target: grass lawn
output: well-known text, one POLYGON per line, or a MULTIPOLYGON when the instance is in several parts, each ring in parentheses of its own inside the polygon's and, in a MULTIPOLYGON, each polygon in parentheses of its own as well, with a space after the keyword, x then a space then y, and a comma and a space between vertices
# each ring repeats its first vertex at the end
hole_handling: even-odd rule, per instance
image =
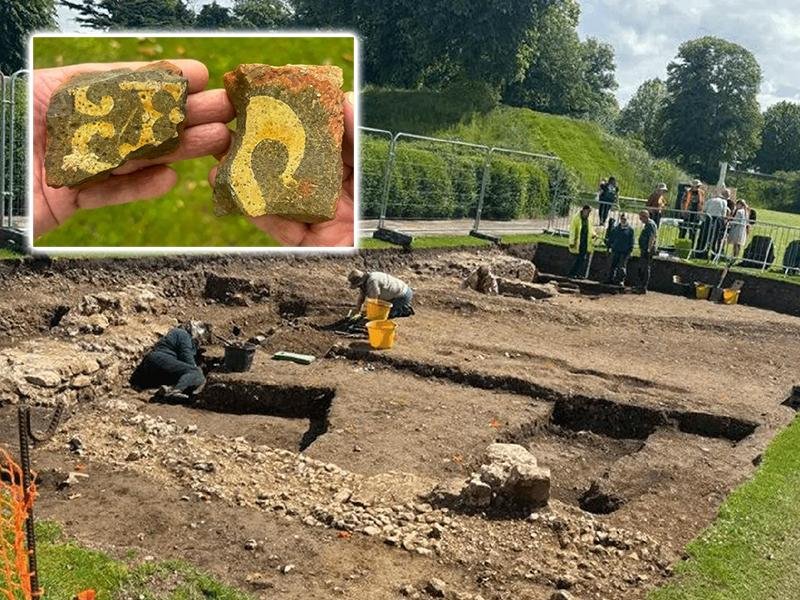
MULTIPOLYGON (((115 559, 101 552, 88 549, 65 539, 59 526, 53 522, 42 521, 37 524, 37 549, 40 584, 45 590, 44 597, 56 600, 67 600, 84 589, 95 589, 98 600, 118 600, 132 598, 144 600, 189 600, 202 599, 229 600, 252 600, 251 596, 222 584, 211 577, 180 561, 155 562, 138 560, 133 552, 125 561, 115 559)), ((4 587, 0 569, 0 590, 4 587)))
MULTIPOLYGON (((420 236, 414 237, 411 245, 412 249, 466 247, 479 247, 492 245, 489 241, 466 235, 461 236, 420 236)), ((502 236, 502 244, 523 244, 541 242, 563 245, 567 244, 566 238, 560 238, 543 234, 523 234, 519 235, 502 236)), ((360 240, 360 248, 367 249, 373 249, 398 248, 394 245, 377 239, 365 237, 360 240)))
POLYGON ((649 600, 786 600, 799 598, 800 570, 797 565, 800 554, 800 430, 800 419, 795 419, 792 425, 777 436, 765 452, 762 464, 753 478, 738 489, 725 501, 714 524, 687 547, 688 559, 677 566, 675 579, 665 587, 650 594, 649 600))
POLYGON ((757 208, 758 216, 759 221, 760 221, 800 228, 800 214, 783 212, 759 208, 757 208))
MULTIPOLYGON (((275 246, 275 242, 241 216, 214 217, 208 173, 216 161, 209 157, 174 164, 180 180, 172 191, 160 199, 80 212, 64 225, 40 238, 36 245, 53 246, 275 246)), ((241 63, 296 64, 334 64, 344 69, 344 90, 353 90, 353 47, 351 38, 186 38, 99 38, 88 36, 67 39, 45 38, 35 40, 35 68, 52 67, 88 62, 133 61, 190 58, 202 61, 209 68, 210 80, 206 89, 221 88, 223 74, 241 63)))
POLYGON ((0 260, 14 259, 22 257, 24 255, 16 252, 12 250, 4 248, 0 248, 0 260))

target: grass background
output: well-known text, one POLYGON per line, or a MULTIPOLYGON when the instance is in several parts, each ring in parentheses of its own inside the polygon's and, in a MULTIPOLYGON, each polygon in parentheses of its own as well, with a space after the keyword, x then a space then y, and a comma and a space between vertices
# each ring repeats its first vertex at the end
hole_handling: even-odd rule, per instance
MULTIPOLYGON (((251 596, 221 583, 212 577, 181 561, 144 561, 133 551, 129 551, 125 559, 114 558, 103 552, 87 548, 64 537, 60 525, 51 521, 40 521, 36 523, 38 565, 40 576, 40 584, 44 590, 44 597, 53 600, 68 600, 84 589, 95 589, 98 600, 126 600, 130 599, 151 600, 253 600, 251 596)), ((0 589, 4 588, 2 572, 0 573, 0 589)))
MULTIPOLYGON (((214 217, 210 186, 206 178, 216 159, 207 157, 174 164, 180 180, 171 192, 159 199, 80 212, 64 225, 39 238, 36 245, 44 246, 258 246, 277 245, 274 241, 239 215, 214 217)), ((354 48, 351 37, 313 38, 259 38, 187 37, 150 38, 96 37, 38 38, 34 40, 34 68, 54 67, 90 62, 132 61, 189 58, 203 62, 209 68, 210 80, 206 89, 221 88, 224 73, 243 63, 288 64, 331 64, 343 68, 345 90, 353 90, 354 48)))
POLYGON ((800 426, 800 419, 795 419, 792 425, 777 436, 765 452, 762 463, 754 477, 729 496, 722 506, 714 524, 687 547, 688 559, 677 566, 675 579, 665 587, 650 594, 648 600, 788 600, 800 597, 800 570, 797 566, 800 549, 800 426))

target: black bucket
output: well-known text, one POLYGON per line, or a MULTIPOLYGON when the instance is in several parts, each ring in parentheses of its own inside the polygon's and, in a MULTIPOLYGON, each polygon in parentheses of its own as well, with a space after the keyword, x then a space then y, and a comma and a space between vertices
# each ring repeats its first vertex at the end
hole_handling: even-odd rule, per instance
POLYGON ((242 344, 240 345, 226 345, 224 349, 224 366, 226 371, 233 372, 244 372, 249 371, 252 365, 253 357, 256 350, 256 346, 252 344, 242 344))

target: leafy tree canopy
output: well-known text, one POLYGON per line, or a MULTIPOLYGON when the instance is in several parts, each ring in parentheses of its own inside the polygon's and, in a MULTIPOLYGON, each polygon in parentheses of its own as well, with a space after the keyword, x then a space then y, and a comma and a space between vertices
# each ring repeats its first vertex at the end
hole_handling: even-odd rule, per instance
POLYGON ((52 29, 56 28, 55 17, 55 8, 53 0, 31 0, 17 1, 5 0, 0 3, 0 37, 3 41, 0 47, 0 71, 8 75, 24 67, 27 41, 29 34, 37 30, 52 29))
POLYGON ((645 147, 653 153, 658 153, 661 136, 662 116, 661 112, 667 96, 667 86, 661 79, 656 78, 645 81, 622 110, 616 124, 616 129, 618 133, 636 138, 643 143, 645 147))
POLYGON ((683 167, 705 178, 714 178, 720 161, 747 161, 753 157, 759 146, 762 119, 757 98, 762 77, 760 66, 751 52, 739 45, 716 37, 705 37, 683 43, 675 60, 668 65, 667 93, 663 113, 664 122, 662 146, 667 155, 677 160, 683 167))
POLYGON ((761 172, 772 173, 779 171, 800 171, 800 104, 788 102, 781 102, 769 108, 764 115, 764 128, 762 136, 762 145, 755 162, 761 172))
POLYGON ((543 12, 535 28, 528 31, 521 51, 528 58, 526 67, 520 77, 506 85, 503 95, 504 100, 509 104, 526 107, 545 112, 589 118, 610 124, 616 116, 618 106, 612 92, 616 88, 614 52, 612 46, 591 38, 581 42, 577 29, 581 9, 576 0, 557 0, 543 12))

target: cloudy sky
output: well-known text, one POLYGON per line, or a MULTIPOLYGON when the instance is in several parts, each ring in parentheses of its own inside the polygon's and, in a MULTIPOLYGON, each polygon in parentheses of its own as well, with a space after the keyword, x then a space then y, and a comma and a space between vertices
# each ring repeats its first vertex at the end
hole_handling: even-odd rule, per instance
MULTIPOLYGON (((764 108, 780 100, 800 101, 800 0, 691 0, 684 2, 673 0, 581 0, 582 12, 580 31, 583 36, 592 36, 612 44, 616 50, 617 64, 618 95, 621 105, 625 103, 644 80, 655 77, 665 77, 667 63, 675 57, 679 45, 686 40, 706 35, 714 35, 742 44, 753 52, 762 67, 764 78, 760 100, 764 108)), ((78 29, 68 9, 58 6, 59 21, 63 31, 78 29)), ((198 6, 204 4, 204 0, 194 0, 191 4, 198 6)))
POLYGON ((677 54, 678 46, 684 41, 707 35, 718 36, 740 44, 754 53, 762 68, 764 78, 760 99, 764 108, 780 100, 800 101, 800 0, 692 0, 685 2, 670 0, 581 0, 582 11, 580 31, 582 35, 595 37, 612 44, 616 50, 617 64, 618 96, 621 103, 626 102, 642 81, 657 76, 666 77, 666 64, 677 54))

